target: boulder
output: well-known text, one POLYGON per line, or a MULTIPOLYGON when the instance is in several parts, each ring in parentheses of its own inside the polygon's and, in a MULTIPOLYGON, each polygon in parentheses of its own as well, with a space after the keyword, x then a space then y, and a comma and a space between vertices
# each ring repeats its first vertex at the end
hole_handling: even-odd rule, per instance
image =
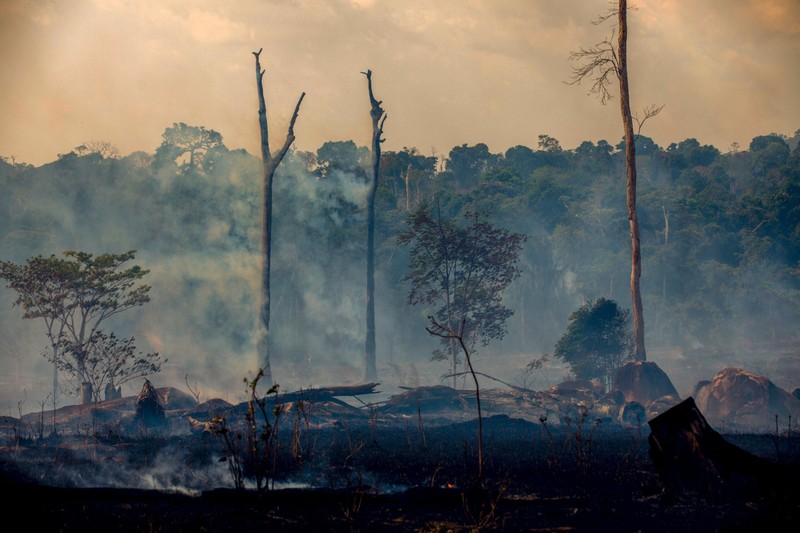
POLYGON ((649 361, 636 361, 627 363, 617 370, 614 376, 612 388, 622 391, 627 402, 635 401, 645 405, 661 397, 670 395, 679 396, 677 391, 667 375, 656 363, 649 361))
POLYGON ((681 398, 676 395, 666 395, 649 403, 645 406, 647 419, 649 420, 665 412, 681 402, 681 398))
POLYGON ((695 386, 691 395, 693 398, 697 398, 700 394, 701 391, 707 386, 711 384, 711 380, 700 380, 695 386))
POLYGON ((156 389, 160 396, 164 402, 164 408, 167 410, 171 410, 192 409, 197 407, 198 403, 195 397, 178 389, 171 387, 165 387, 156 389))
MULTIPOLYGON (((790 416, 796 419, 800 416, 800 400, 774 384, 767 378, 740 368, 726 368, 714 376, 710 383, 699 390, 696 400, 697 405, 711 424, 725 426, 729 429, 735 429, 761 431, 773 431, 775 427, 775 416, 785 419, 790 416)), ((785 420, 780 425, 786 426, 785 420)))
POLYGON ((619 422, 624 425, 637 427, 643 425, 647 420, 647 415, 645 407, 640 403, 636 401, 629 401, 620 409, 619 422))

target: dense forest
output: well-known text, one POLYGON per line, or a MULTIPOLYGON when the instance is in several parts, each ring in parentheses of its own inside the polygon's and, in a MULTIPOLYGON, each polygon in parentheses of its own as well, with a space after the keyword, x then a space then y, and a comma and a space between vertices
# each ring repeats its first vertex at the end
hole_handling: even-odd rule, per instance
MULTIPOLYGON (((109 142, 89 142, 38 168, 3 157, 0 163, 0 260, 23 262, 29 257, 78 250, 96 254, 136 250, 136 262, 148 270, 153 300, 139 311, 119 318, 118 328, 135 337, 141 350, 157 350, 169 359, 164 379, 198 381, 206 388, 238 393, 244 373, 256 370, 254 337, 258 302, 261 217, 261 160, 243 150, 226 148, 221 134, 205 127, 176 124, 166 129, 157 150, 121 156, 109 142)), ((537 147, 517 146, 495 154, 484 144, 455 146, 446 156, 410 148, 382 153, 376 205, 376 308, 378 379, 413 384, 439 383, 439 375, 419 375, 438 343, 425 332, 427 309, 408 305, 408 250, 397 243, 409 213, 423 202, 436 202, 444 215, 452 218, 470 211, 487 212, 492 224, 528 236, 518 265, 523 274, 509 287, 504 301, 513 311, 505 338, 478 349, 478 368, 512 381, 524 373, 525 362, 552 352, 572 312, 587 301, 605 296, 629 308, 630 243, 626 213, 624 143, 584 141, 576 149, 563 149, 557 139, 540 134, 537 147), (517 372, 503 375, 504 366, 517 372)), ((678 354, 687 366, 704 357, 708 379, 716 370, 713 360, 774 374, 793 362, 800 301, 800 129, 794 135, 766 134, 722 150, 691 138, 663 147, 642 134, 636 141, 643 268, 642 289, 649 356, 659 362, 658 353, 678 354)), ((291 151, 277 171, 274 188, 272 284, 273 371, 276 382, 292 387, 358 381, 363 375, 365 320, 366 218, 365 209, 370 152, 352 141, 332 141, 313 152, 291 151)), ((26 390, 48 391, 48 365, 40 355, 47 345, 37 324, 23 321, 9 290, 0 291, 3 379, 16 399, 26 390)))

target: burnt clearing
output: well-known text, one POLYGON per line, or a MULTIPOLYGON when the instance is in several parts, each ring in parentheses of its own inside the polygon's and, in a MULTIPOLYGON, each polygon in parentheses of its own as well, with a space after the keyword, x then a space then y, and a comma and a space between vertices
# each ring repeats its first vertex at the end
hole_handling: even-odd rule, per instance
MULTIPOLYGON (((796 491, 786 492, 783 488, 709 498, 689 491, 666 490, 650 459, 647 424, 628 426, 588 418, 539 423, 498 415, 484 419, 484 481, 476 484, 476 420, 450 421, 419 415, 389 419, 344 417, 330 423, 296 426, 286 419, 278 429, 279 445, 273 459, 268 490, 234 489, 222 443, 217 435, 206 432, 183 434, 143 430, 133 438, 107 428, 84 428, 85 434, 31 439, 10 433, 2 453, 2 482, 9 512, 29 525, 48 531, 466 531, 474 529, 504 531, 570 530, 593 531, 687 531, 786 530, 800 525, 800 503, 796 491)), ((800 457, 800 435, 726 434, 726 440, 756 455, 794 466, 800 457)))

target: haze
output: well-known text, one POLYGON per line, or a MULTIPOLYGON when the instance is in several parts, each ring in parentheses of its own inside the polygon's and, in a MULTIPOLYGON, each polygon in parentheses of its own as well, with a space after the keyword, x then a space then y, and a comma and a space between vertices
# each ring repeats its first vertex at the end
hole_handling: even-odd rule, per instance
MULTIPOLYGON (((571 73, 570 52, 595 44, 608 34, 609 26, 590 23, 610 6, 605 0, 556 2, 546 1, 299 0, 295 2, 248 0, 221 3, 208 0, 78 0, 62 3, 43 0, 3 0, 0 4, 0 53, 5 67, 0 72, 0 155, 39 166, 87 141, 99 139, 116 144, 123 155, 139 150, 154 151, 165 128, 179 121, 221 131, 229 147, 259 153, 252 51, 262 48, 272 129, 284 130, 300 92, 308 92, 296 130, 298 150, 314 150, 327 140, 351 140, 366 146, 370 134, 365 81, 360 72, 369 68, 388 115, 385 150, 416 146, 421 152, 445 154, 455 145, 484 142, 495 152, 520 144, 535 146, 539 134, 549 134, 571 149, 584 140, 608 139, 615 144, 622 135, 616 102, 603 106, 587 94, 588 87, 565 85, 571 73)), ((646 133, 662 146, 691 137, 725 151, 734 141, 746 146, 753 137, 768 132, 791 134, 800 122, 797 96, 800 92, 800 4, 793 0, 715 0, 700 2, 665 0, 642 3, 630 17, 629 53, 633 104, 638 110, 650 104, 666 105, 660 116, 647 124, 646 133)))

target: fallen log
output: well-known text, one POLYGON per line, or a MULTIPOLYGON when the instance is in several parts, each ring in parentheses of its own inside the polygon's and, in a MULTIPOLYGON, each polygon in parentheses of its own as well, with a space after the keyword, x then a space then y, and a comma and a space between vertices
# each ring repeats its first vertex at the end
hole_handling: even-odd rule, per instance
POLYGON ((649 421, 651 432, 649 438, 650 456, 667 492, 674 494, 693 492, 710 499, 762 496, 785 496, 797 493, 798 465, 777 463, 755 455, 729 442, 709 425, 691 397, 690 397, 649 421))
POLYGON ((381 383, 373 382, 363 384, 327 387, 303 389, 288 393, 278 393, 269 397, 274 397, 275 403, 289 403, 297 401, 306 401, 314 403, 330 401, 341 403, 336 397, 355 397, 377 393, 376 388, 381 383))

